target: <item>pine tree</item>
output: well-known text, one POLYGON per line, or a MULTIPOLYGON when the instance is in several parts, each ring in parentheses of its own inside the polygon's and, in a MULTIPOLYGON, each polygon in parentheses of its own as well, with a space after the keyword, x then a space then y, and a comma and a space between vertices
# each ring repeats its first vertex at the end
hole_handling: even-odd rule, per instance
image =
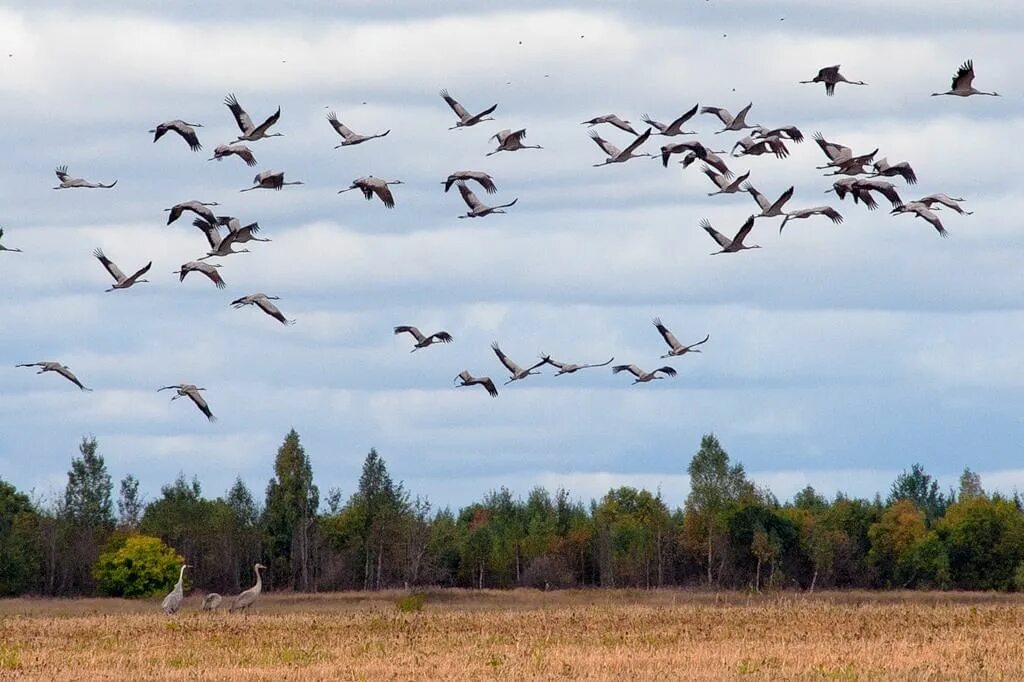
POLYGON ((144 506, 138 492, 139 481, 129 473, 120 483, 120 492, 117 504, 119 519, 119 526, 124 529, 133 530, 137 529, 142 516, 144 506))
POLYGON ((264 527, 267 539, 266 549, 273 582, 278 585, 287 583, 294 589, 311 590, 311 534, 316 521, 319 504, 319 490, 313 483, 313 476, 310 462, 301 444, 298 434, 293 428, 287 435, 278 451, 274 467, 275 477, 268 482, 264 515, 264 527))
POLYGON ((73 459, 68 474, 68 481, 58 515, 62 526, 64 552, 62 590, 66 592, 87 592, 93 588, 94 582, 91 569, 99 554, 99 549, 105 542, 115 524, 112 498, 112 484, 103 457, 97 453, 97 439, 83 437, 79 447, 80 457, 73 459))

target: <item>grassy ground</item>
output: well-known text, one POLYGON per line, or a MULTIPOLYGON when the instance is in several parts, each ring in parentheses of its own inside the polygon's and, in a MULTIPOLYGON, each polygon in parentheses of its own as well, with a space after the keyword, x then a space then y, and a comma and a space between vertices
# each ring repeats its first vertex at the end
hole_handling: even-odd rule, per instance
POLYGON ((297 595, 265 595, 249 614, 198 613, 199 596, 189 598, 183 611, 171 619, 159 613, 157 601, 0 599, 0 678, 53 680, 208 679, 226 680, 535 679, 872 679, 1021 679, 1024 656, 1024 600, 1011 595, 855 592, 756 596, 675 591, 618 591, 510 592, 454 590, 430 593, 421 613, 400 613, 395 604, 401 593, 297 595))

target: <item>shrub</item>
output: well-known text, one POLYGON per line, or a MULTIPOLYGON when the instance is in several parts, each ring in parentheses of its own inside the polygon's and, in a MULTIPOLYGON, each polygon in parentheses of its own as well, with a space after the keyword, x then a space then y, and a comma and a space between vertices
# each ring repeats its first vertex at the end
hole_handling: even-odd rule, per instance
POLYGON ((93 568, 93 573, 101 592, 107 595, 133 598, 157 596, 169 591, 177 581, 183 558, 172 548, 165 544, 158 538, 142 534, 116 538, 100 556, 93 568))
POLYGON ((403 613, 420 612, 428 599, 426 593, 419 592, 415 592, 408 595, 401 597, 396 600, 396 607, 403 613))

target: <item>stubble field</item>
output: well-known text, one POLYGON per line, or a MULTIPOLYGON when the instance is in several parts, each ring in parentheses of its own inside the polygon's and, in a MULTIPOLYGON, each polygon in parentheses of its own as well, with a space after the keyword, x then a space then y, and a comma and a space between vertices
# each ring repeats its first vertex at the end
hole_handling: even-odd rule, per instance
POLYGON ((294 595, 265 595, 249 614, 199 613, 199 596, 189 598, 182 612, 171 618, 159 614, 157 601, 0 599, 0 678, 49 680, 214 679, 218 680, 545 679, 913 679, 1021 679, 1024 656, 1024 600, 1011 595, 834 592, 813 594, 751 595, 672 591, 509 591, 432 591, 421 613, 401 613, 394 605, 401 593, 294 595))

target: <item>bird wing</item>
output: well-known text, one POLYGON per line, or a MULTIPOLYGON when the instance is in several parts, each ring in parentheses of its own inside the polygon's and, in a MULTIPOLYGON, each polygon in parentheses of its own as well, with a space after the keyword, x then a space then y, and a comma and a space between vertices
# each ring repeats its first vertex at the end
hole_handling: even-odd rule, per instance
POLYGON ((151 261, 137 271, 130 277, 128 279, 129 282, 134 282, 140 277, 145 274, 151 269, 152 265, 152 261, 151 261))
POLYGON ((431 335, 431 337, 442 343, 450 343, 454 340, 451 334, 446 331, 440 331, 431 335))
POLYGON ((58 178, 61 182, 68 180, 70 176, 67 172, 67 165, 63 165, 55 168, 55 173, 58 178))
POLYGON ((835 161, 841 154, 843 150, 851 154, 850 148, 834 143, 828 141, 822 136, 820 132, 814 132, 814 139, 830 161, 835 161))
POLYGON ((237 155, 243 159, 248 166, 253 167, 257 164, 257 162, 251 150, 245 146, 236 146, 233 151, 237 155))
POLYGON ((197 218, 193 220, 193 225, 203 231, 212 250, 216 250, 219 246, 222 239, 220 235, 218 226, 207 221, 201 218, 197 218))
POLYGON ((70 370, 62 365, 53 370, 76 385, 82 390, 88 390, 70 370))
POLYGON ((916 174, 908 162, 903 161, 892 167, 896 172, 898 174, 903 177, 908 184, 917 184, 917 178, 916 174))
POLYGON ((592 130, 589 134, 596 144, 611 158, 617 157, 621 152, 617 147, 601 137, 597 132, 592 130))
POLYGON ((480 184, 484 188, 487 193, 491 194, 496 193, 497 190, 492 178, 488 174, 480 172, 473 172, 469 175, 480 184))
POLYGON ((752 229, 755 221, 755 216, 751 215, 737 233, 733 240, 733 243, 741 244, 752 229))
POLYGON ((745 118, 752 106, 752 102, 740 110, 738 114, 734 117, 733 122, 745 123, 745 118))
POLYGON ((339 121, 335 112, 331 111, 327 117, 331 125, 340 136, 347 140, 355 135, 352 130, 339 121))
POLYGON ((635 377, 640 378, 643 374, 642 370, 640 370, 636 365, 630 364, 628 365, 617 365, 612 368, 612 372, 616 374, 625 371, 632 373, 635 377))
POLYGON ((485 387, 485 388, 491 397, 498 397, 498 391, 495 386, 494 382, 488 377, 483 377, 476 380, 479 384, 485 387))
POLYGON ((277 307, 265 297, 260 297, 255 300, 255 304, 268 315, 276 319, 286 326, 289 322, 277 307))
POLYGON ((394 327, 394 334, 397 335, 403 333, 408 333, 414 337, 418 343, 425 340, 425 336, 420 331, 417 327, 403 325, 394 327))
POLYGON ((622 154, 627 157, 631 155, 648 140, 652 132, 652 128, 648 128, 645 132, 641 134, 623 150, 622 154))
POLYGON ((700 223, 700 226, 723 248, 727 248, 731 245, 731 241, 722 234, 713 228, 707 219, 703 219, 700 223))
POLYGON ((243 134, 248 134, 254 127, 251 118, 239 104, 233 92, 226 97, 225 102, 234 117, 239 128, 243 134))
POLYGON ((795 187, 793 185, 787 190, 772 204, 771 203, 770 209, 781 210, 782 206, 791 199, 793 195, 795 187))
POLYGON ((222 289, 226 287, 226 284, 215 267, 204 263, 199 265, 195 269, 205 275, 215 284, 218 289, 222 289))
POLYGON ((119 283, 125 279, 124 273, 108 258, 105 255, 101 249, 98 248, 94 250, 93 255, 98 259, 115 281, 119 283))
POLYGON ((447 90, 441 90, 440 94, 445 101, 453 111, 460 119, 460 120, 469 118, 470 114, 458 101, 451 97, 447 90))
POLYGON ((670 330, 665 327, 659 318, 655 318, 653 323, 667 344, 673 349, 677 349, 682 347, 682 345, 670 330))
POLYGON ((960 67, 952 80, 951 90, 966 90, 971 89, 975 75, 972 60, 966 60, 960 67))
POLYGON ((201 412, 206 416, 208 420, 212 422, 216 421, 216 417, 212 413, 206 401, 205 400, 196 389, 186 390, 186 394, 201 412))
POLYGON ((670 123, 665 130, 668 131, 677 131, 681 130, 681 126, 695 115, 697 114, 700 105, 694 105, 691 109, 670 123))
POLYGON ((517 364, 512 361, 505 355, 496 342, 495 342, 490 346, 505 367, 513 374, 519 374, 522 370, 517 364))
POLYGON ((752 196, 763 211, 766 211, 770 208, 771 204, 764 195, 760 192, 750 183, 747 183, 743 188, 752 196))
POLYGON ((700 114, 712 114, 718 117, 724 125, 728 126, 733 122, 733 117, 726 109, 718 107, 711 107, 705 106, 700 109, 700 114))
POLYGON ((387 208, 394 208, 395 204, 394 197, 389 187, 386 184, 382 183, 373 188, 373 192, 378 196, 387 208))
POLYGON ((614 356, 608 360, 602 363, 591 364, 587 364, 579 366, 579 369, 592 368, 601 367, 606 366, 610 364, 614 361, 614 356))
POLYGON ((171 126, 188 144, 192 151, 198 151, 202 149, 202 145, 199 141, 197 133, 192 127, 178 124, 171 126))
POLYGON ((275 113, 271 115, 262 123, 257 128, 253 130, 251 134, 257 136, 264 134, 265 132, 279 120, 281 113, 280 107, 278 107, 275 113))
POLYGON ((786 127, 782 127, 777 129, 778 132, 787 134, 792 141, 796 143, 800 143, 805 139, 802 133, 796 126, 788 126, 786 127))
POLYGON ((727 178, 731 178, 735 175, 728 167, 722 158, 715 154, 707 151, 703 160, 715 168, 727 178))
POLYGON ((550 356, 543 354, 540 356, 544 363, 551 365, 559 369, 564 369, 567 365, 564 363, 554 360, 550 356))
POLYGON ((948 237, 948 232, 943 226, 939 217, 933 212, 925 208, 918 208, 915 212, 920 217, 924 219, 934 227, 942 237, 948 237))
POLYGON ((707 342, 710 338, 710 334, 708 333, 705 338, 698 342, 696 342, 690 345, 689 348, 693 348, 697 346, 702 345, 707 342))
POLYGON ((463 181, 458 181, 458 187, 462 198, 470 209, 475 210, 485 208, 485 206, 476 196, 463 181))
POLYGON ((659 130, 659 132, 663 133, 668 130, 669 126, 665 125, 665 124, 658 121, 652 119, 648 114, 644 113, 641 118, 642 121, 648 125, 659 130))
POLYGON ((673 368, 669 366, 664 366, 650 372, 652 375, 661 372, 666 375, 672 377, 677 376, 677 371, 673 368))

